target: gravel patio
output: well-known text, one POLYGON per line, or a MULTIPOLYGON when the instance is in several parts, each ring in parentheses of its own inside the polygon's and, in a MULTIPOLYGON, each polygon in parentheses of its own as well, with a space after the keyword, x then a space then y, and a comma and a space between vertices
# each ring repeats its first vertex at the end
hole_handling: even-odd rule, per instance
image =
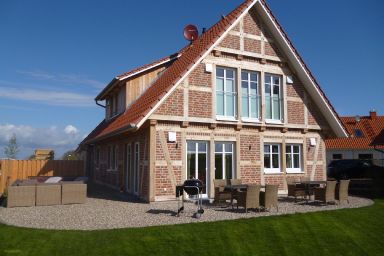
POLYGON ((330 210, 335 210, 345 208, 357 208, 372 205, 373 201, 369 199, 357 197, 350 197, 349 204, 335 205, 325 205, 314 203, 307 203, 303 201, 294 202, 294 200, 283 196, 279 198, 279 208, 278 212, 274 209, 265 212, 249 211, 245 214, 244 209, 232 210, 231 207, 223 207, 207 204, 203 207, 205 211, 200 219, 194 218, 193 215, 197 208, 195 204, 191 203, 186 203, 184 213, 179 217, 176 216, 178 205, 177 201, 157 202, 149 204, 136 201, 128 196, 110 190, 103 187, 92 185, 90 191, 86 204, 76 205, 66 205, 39 207, 5 208, 0 206, 0 222, 9 225, 41 229, 72 230, 99 230, 151 226, 170 225, 186 223, 190 223, 248 218, 276 215, 300 213, 330 210))

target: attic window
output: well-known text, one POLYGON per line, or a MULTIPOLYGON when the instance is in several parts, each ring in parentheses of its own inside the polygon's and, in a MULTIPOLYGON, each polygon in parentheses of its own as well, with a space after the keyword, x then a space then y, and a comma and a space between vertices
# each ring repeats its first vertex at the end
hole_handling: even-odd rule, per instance
POLYGON ((355 136, 355 137, 359 138, 364 137, 364 135, 361 129, 356 129, 354 130, 355 136))

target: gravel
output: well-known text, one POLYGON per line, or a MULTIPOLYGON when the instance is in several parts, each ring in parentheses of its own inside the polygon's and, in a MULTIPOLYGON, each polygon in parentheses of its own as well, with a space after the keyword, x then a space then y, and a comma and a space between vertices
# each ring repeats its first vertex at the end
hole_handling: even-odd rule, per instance
POLYGON ((199 219, 194 217, 197 208, 195 204, 191 202, 185 203, 185 210, 180 217, 175 216, 178 206, 177 201, 158 202, 147 204, 125 199, 117 198, 90 197, 85 204, 77 205, 66 205, 39 207, 31 207, 9 208, 0 207, 0 222, 8 225, 41 229, 66 230, 98 230, 153 226, 170 225, 185 223, 190 223, 237 219, 276 215, 300 213, 331 210, 335 210, 343 208, 357 208, 372 205, 373 201, 365 198, 353 197, 349 197, 349 204, 345 203, 340 205, 324 205, 311 202, 307 204, 305 201, 299 201, 295 204, 294 200, 286 197, 280 197, 278 211, 275 208, 270 211, 249 211, 245 214, 244 209, 234 210, 229 207, 214 206, 210 204, 203 205, 205 211, 199 219))

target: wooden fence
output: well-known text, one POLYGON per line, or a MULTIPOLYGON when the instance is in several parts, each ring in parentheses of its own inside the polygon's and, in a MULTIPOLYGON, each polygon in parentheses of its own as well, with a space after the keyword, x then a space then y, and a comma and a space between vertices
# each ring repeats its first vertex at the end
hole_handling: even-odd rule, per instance
POLYGON ((16 180, 19 179, 26 179, 31 176, 85 176, 84 163, 83 161, 52 160, 0 160, 0 195, 4 192, 5 188, 16 180))

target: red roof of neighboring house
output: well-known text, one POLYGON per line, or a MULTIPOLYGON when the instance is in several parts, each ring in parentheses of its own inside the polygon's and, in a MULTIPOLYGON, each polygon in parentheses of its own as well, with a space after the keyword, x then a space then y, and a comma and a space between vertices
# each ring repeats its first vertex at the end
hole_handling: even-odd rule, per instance
MULTIPOLYGON (((82 143, 88 142, 94 139, 99 139, 109 135, 124 131, 139 124, 156 105, 173 87, 212 46, 228 29, 249 6, 254 3, 254 0, 247 0, 233 11, 222 19, 203 34, 196 40, 186 47, 181 50, 181 56, 170 65, 164 72, 126 111, 122 114, 112 120, 104 121, 97 127, 91 133, 82 143)), ((290 40, 287 35, 279 24, 264 0, 258 1, 264 6, 276 23, 293 50, 317 87, 326 101, 329 105, 337 118, 339 117, 333 107, 323 92, 312 74, 307 67, 290 40)), ((146 68, 145 66, 124 74, 118 77, 123 77, 146 68)), ((147 66, 154 65, 152 63, 147 66)))
POLYGON ((384 116, 377 116, 375 112, 371 112, 370 116, 354 117, 340 117, 343 123, 351 137, 347 138, 342 138, 330 139, 326 140, 326 145, 327 149, 371 149, 375 146, 378 148, 384 148, 384 116))

